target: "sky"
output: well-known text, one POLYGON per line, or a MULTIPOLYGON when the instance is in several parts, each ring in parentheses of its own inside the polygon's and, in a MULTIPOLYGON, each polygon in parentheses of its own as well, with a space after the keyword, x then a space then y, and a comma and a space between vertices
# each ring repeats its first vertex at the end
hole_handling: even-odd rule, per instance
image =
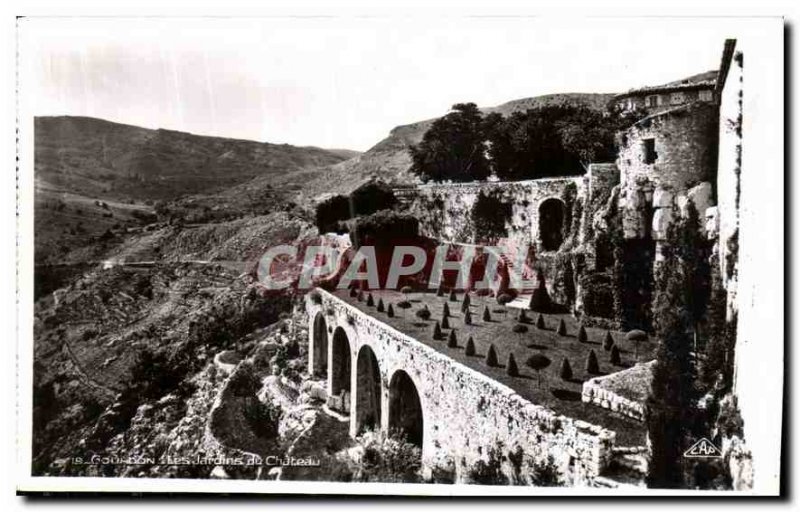
POLYGON ((472 101, 481 106, 493 106, 510 100, 552 93, 577 92, 621 92, 636 87, 667 82, 718 67, 724 38, 734 36, 724 25, 689 19, 586 19, 415 17, 374 18, 338 17, 269 18, 25 18, 19 24, 20 94, 34 115, 83 115, 151 128, 165 128, 206 135, 364 151, 385 137, 393 127, 443 115, 453 103, 472 101))

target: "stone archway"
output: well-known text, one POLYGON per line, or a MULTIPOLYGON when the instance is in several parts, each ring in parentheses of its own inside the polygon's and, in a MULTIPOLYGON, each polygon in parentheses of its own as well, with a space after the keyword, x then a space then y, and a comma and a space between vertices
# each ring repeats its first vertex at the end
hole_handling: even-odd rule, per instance
POLYGON ((379 430, 381 423, 381 377, 379 364, 374 352, 369 346, 365 345, 359 351, 356 361, 356 432, 360 433, 366 430, 379 430))
POLYGON ((349 399, 351 392, 351 351, 349 338, 342 327, 337 327, 333 333, 331 357, 330 366, 331 364, 331 390, 332 396, 343 398, 340 410, 349 410, 349 399))
POLYGON ((410 376, 404 370, 398 370, 393 375, 390 383, 389 398, 389 430, 399 430, 404 434, 409 442, 422 448, 423 443, 424 421, 423 412, 418 391, 410 376))
POLYGON ((318 312, 314 319, 313 326, 313 342, 312 369, 313 375, 322 377, 327 376, 328 358, 328 340, 327 323, 322 312, 318 312))
POLYGON ((539 208, 539 241, 544 251, 554 251, 558 250, 563 242, 564 236, 564 226, 566 207, 563 201, 557 198, 549 198, 540 203, 539 208))

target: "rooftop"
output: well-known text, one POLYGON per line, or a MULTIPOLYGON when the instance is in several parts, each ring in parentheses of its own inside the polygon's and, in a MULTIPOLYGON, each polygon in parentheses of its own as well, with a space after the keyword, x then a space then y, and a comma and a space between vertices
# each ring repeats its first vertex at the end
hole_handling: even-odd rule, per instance
POLYGON ((376 305, 381 298, 387 307, 391 303, 395 312, 394 318, 377 311, 376 306, 367 306, 366 298, 360 302, 349 294, 349 290, 339 290, 333 293, 344 301, 447 356, 509 387, 533 403, 548 407, 560 414, 605 427, 617 433, 617 446, 643 445, 645 440, 645 426, 641 423, 613 412, 581 401, 582 383, 590 378, 613 373, 632 367, 637 361, 644 362, 652 359, 657 344, 652 339, 635 346, 626 339, 623 332, 611 331, 612 337, 620 352, 620 365, 610 363, 610 352, 603 348, 605 329, 586 327, 588 341, 584 343, 577 341, 578 323, 570 314, 543 314, 546 329, 537 329, 536 324, 538 313, 527 311, 526 332, 516 332, 518 309, 501 307, 494 298, 470 295, 472 325, 465 325, 461 307, 464 295, 459 293, 456 301, 450 301, 447 295, 439 297, 433 292, 412 292, 406 297, 401 292, 385 290, 371 291, 376 305), (434 324, 441 321, 445 302, 449 303, 450 315, 448 319, 450 329, 442 329, 443 337, 439 340, 433 340, 434 324), (549 365, 538 372, 526 365, 527 358, 539 353, 550 360, 549 365), (593 374, 586 371, 586 362, 590 350, 594 350, 599 364, 599 373, 593 374), (512 377, 506 373, 506 364, 510 353, 514 353, 520 376, 512 377), (569 359, 573 375, 572 379, 564 380, 559 376, 563 358, 569 359), (499 364, 496 368, 488 366, 485 360, 490 344, 494 345, 499 364), (465 355, 465 345, 470 335, 474 341, 476 352, 474 356, 465 355), (447 338, 451 330, 455 330, 458 347, 452 348, 447 347, 447 338), (432 314, 429 320, 420 319, 415 313, 426 305, 432 314), (558 335, 557 328, 562 319, 566 326, 566 335, 558 335), (483 321, 483 312, 487 307, 490 311, 491 321, 483 321), (397 307, 405 300, 411 305, 407 308, 397 307))

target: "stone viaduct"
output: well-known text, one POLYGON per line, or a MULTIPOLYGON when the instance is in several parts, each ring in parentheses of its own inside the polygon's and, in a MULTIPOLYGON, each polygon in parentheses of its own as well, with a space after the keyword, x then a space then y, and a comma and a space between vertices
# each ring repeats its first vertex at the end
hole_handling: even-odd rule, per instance
POLYGON ((320 377, 326 377, 328 397, 349 396, 344 402, 345 415, 349 411, 350 435, 354 437, 368 429, 387 431, 397 429, 405 433, 409 441, 421 447, 423 470, 427 475, 438 468, 454 470, 457 481, 463 481, 471 467, 480 459, 486 460, 491 449, 499 448, 503 454, 523 453, 528 461, 541 461, 550 455, 572 484, 588 483, 606 467, 611 457, 615 434, 601 427, 563 416, 528 401, 506 386, 456 361, 363 312, 332 293, 319 289, 306 295, 306 305, 309 321, 309 371, 320 377))

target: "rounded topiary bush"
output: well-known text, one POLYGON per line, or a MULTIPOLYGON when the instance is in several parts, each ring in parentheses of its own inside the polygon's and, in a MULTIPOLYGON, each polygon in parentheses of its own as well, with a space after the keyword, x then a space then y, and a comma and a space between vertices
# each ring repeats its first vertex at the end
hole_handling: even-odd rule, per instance
POLYGON ((498 360, 495 348, 493 344, 490 344, 489 348, 486 355, 485 361, 487 366, 494 367, 498 365, 498 360))
POLYGON ((506 305, 513 300, 513 298, 510 294, 506 293, 501 293, 496 299, 497 303, 504 306, 506 305))
POLYGON ((541 370, 549 366, 551 362, 549 358, 542 354, 536 353, 529 357, 526 361, 526 365, 535 371, 536 371, 538 383, 541 384, 541 370))
POLYGON ((561 379, 568 381, 573 378, 573 373, 570 362, 566 357, 562 361, 559 373, 561 379))
POLYGON ((580 343, 587 343, 588 339, 587 333, 585 327, 582 325, 580 325, 578 332, 577 338, 580 343))
POLYGON ((410 286, 403 286, 402 288, 401 286, 400 292, 405 295, 407 295, 413 292, 413 288, 410 286))
POLYGON ((510 376, 515 377, 519 376, 519 372, 517 364, 513 353, 509 353, 509 354, 506 366, 506 373, 510 376))
POLYGON ((522 324, 515 324, 512 329, 514 333, 524 333, 528 331, 528 327, 526 325, 522 324))
POLYGON ((407 309, 411 307, 411 303, 409 301, 405 300, 397 302, 397 307, 401 308, 402 309, 407 309))
POLYGON ((627 340, 632 341, 647 341, 648 337, 647 333, 641 330, 636 329, 628 332, 625 336, 627 340))
POLYGON ((557 332, 560 336, 566 336, 567 334, 567 330, 565 322, 563 319, 560 319, 558 327, 557 332))
POLYGON ((473 338, 470 336, 467 341, 465 347, 465 355, 470 356, 474 356, 475 354, 475 346, 473 338))
POLYGON ((428 305, 426 305, 416 311, 415 314, 417 317, 423 320, 429 320, 431 317, 431 313, 427 306, 428 305))
POLYGON ((586 371, 591 374, 600 374, 598 360, 596 354, 592 348, 589 353, 587 357, 586 364, 586 371))

